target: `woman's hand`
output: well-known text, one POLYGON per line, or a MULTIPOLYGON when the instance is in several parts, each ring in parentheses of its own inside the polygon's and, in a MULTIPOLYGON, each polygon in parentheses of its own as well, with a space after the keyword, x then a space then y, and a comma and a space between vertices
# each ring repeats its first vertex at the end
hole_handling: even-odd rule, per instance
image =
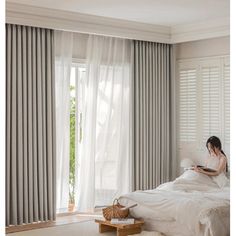
POLYGON ((202 173, 202 169, 197 167, 198 166, 194 166, 194 171, 199 172, 197 173, 202 173))

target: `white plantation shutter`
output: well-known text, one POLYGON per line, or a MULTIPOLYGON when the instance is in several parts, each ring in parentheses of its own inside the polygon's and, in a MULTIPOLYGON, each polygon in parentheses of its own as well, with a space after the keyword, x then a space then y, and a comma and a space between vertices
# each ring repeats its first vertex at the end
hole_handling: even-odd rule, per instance
POLYGON ((197 114, 196 110, 197 106, 197 96, 196 98, 197 93, 196 86, 197 80, 196 69, 184 69, 180 71, 180 141, 187 142, 192 142, 196 141, 196 136, 197 114))
POLYGON ((220 74, 220 67, 218 66, 212 66, 208 67, 202 67, 201 70, 201 79, 202 95, 201 99, 202 109, 202 140, 204 144, 208 138, 213 135, 220 137, 221 137, 221 109, 220 105, 221 101, 221 97, 220 74))
POLYGON ((229 64, 225 64, 224 67, 223 71, 224 83, 224 111, 223 109, 224 115, 224 139, 225 145, 229 145, 230 143, 230 68, 229 64))
POLYGON ((230 67, 228 57, 215 57, 217 58, 205 59, 182 60, 179 64, 179 97, 178 101, 179 107, 179 120, 178 124, 179 130, 179 152, 180 158, 192 158, 196 160, 200 158, 204 159, 207 152, 205 145, 207 139, 213 135, 217 136, 222 140, 223 149, 228 157, 229 159, 230 141, 230 67))

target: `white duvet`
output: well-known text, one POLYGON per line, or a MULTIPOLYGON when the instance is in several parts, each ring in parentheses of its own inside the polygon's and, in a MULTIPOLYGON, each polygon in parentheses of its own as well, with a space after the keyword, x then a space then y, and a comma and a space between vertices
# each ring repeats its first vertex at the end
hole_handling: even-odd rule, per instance
POLYGON ((169 236, 190 236, 195 235, 202 236, 224 236, 229 235, 229 214, 230 198, 229 181, 222 176, 215 178, 209 177, 203 174, 190 170, 188 170, 174 181, 163 184, 152 190, 133 192, 120 197, 121 204, 128 205, 135 203, 139 205, 130 211, 134 217, 143 218, 146 224, 146 229, 157 230, 169 236))

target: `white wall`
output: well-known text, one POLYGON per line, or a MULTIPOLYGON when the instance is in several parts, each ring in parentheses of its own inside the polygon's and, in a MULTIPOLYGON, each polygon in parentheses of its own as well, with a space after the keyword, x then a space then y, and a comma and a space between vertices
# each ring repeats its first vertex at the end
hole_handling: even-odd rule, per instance
POLYGON ((217 38, 202 40, 183 43, 176 44, 176 59, 187 59, 194 58, 209 57, 223 55, 229 55, 230 53, 230 38, 228 37, 220 37, 222 38, 217 38))

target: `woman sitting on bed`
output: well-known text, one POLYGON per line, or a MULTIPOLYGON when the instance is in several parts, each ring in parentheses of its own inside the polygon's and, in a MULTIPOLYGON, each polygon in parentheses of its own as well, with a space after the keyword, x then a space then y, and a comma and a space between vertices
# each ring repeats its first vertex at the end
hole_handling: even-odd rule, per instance
POLYGON ((206 143, 206 146, 210 154, 210 155, 207 160, 206 165, 206 167, 216 170, 213 172, 206 171, 196 166, 194 168, 195 171, 210 176, 217 176, 224 172, 224 175, 227 171, 227 158, 225 154, 221 148, 221 142, 219 138, 215 136, 213 136, 209 138, 206 143))

